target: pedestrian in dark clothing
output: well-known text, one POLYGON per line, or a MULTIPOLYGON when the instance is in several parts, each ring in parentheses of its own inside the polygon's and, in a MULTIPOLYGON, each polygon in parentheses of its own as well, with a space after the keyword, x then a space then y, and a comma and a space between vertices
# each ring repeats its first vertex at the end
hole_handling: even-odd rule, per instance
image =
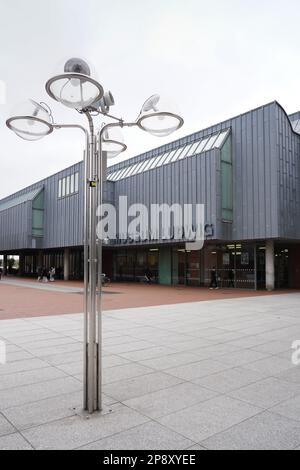
POLYGON ((216 267, 214 266, 211 271, 211 278, 210 289, 218 289, 217 274, 216 267))

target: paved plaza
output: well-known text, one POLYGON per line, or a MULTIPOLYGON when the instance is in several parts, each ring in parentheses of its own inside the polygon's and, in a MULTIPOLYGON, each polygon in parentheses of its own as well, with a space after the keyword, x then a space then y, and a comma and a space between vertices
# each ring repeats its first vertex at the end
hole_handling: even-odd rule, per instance
POLYGON ((103 353, 104 411, 91 416, 82 412, 82 332, 83 316, 79 314, 22 318, 0 321, 0 337, 7 345, 8 360, 6 365, 0 365, 0 449, 256 449, 295 449, 300 447, 300 367, 292 364, 292 342, 300 338, 299 292, 280 295, 216 300, 106 311, 103 316, 103 353))
MULTIPOLYGON (((52 283, 39 283, 35 278, 17 278, 13 276, 4 276, 0 282, 0 319, 25 318, 33 316, 56 315, 70 313, 80 313, 83 309, 83 281, 65 281, 57 280, 52 283)), ((216 290, 210 290, 206 288, 182 286, 171 286, 130 282, 132 283, 111 283, 103 288, 103 298, 102 305, 104 310, 116 310, 135 307, 140 307, 201 301, 256 296, 275 295, 262 290, 257 291, 251 290, 221 288, 216 290)), ((276 294, 287 292, 278 290, 276 294)))

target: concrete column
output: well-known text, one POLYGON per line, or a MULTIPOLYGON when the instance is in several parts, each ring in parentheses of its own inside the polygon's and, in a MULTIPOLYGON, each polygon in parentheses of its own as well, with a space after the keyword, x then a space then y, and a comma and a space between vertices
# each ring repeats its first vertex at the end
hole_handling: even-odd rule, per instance
POLYGON ((3 275, 7 275, 7 255, 3 255, 3 275))
POLYGON ((64 280, 69 280, 70 262, 70 252, 69 248, 65 248, 64 253, 64 280))
POLYGON ((270 291, 274 290, 275 286, 275 267, 274 246, 274 241, 272 240, 267 240, 266 243, 265 267, 266 269, 266 288, 269 292, 270 291))

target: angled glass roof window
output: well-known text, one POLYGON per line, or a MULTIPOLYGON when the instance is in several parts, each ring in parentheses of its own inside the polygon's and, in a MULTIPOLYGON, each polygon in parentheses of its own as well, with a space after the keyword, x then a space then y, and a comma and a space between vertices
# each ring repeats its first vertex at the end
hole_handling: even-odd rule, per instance
POLYGON ((114 181, 117 181, 121 179, 126 171, 128 171, 128 167, 124 168, 123 168, 120 170, 118 172, 114 179, 116 180, 114 181))
POLYGON ((182 147, 177 149, 176 149, 175 153, 173 155, 171 160, 169 161, 172 162, 176 161, 180 153, 181 153, 183 149, 182 147))
POLYGON ((120 170, 115 172, 114 172, 108 175, 109 179, 114 181, 114 179, 115 181, 120 172, 120 170))
POLYGON ((196 152, 196 151, 199 146, 201 142, 197 141, 198 142, 194 142, 189 149, 185 156, 188 157, 193 156, 196 152))
POLYGON ((199 146, 197 150, 197 153, 201 153, 204 149, 204 148, 206 145, 209 139, 209 137, 205 137, 207 138, 203 138, 200 142, 199 146))
POLYGON ((162 156, 162 157, 158 162, 157 166, 162 166, 165 162, 170 152, 169 151, 165 152, 162 156))
POLYGON ((218 136, 218 134, 214 134, 216 135, 211 136, 205 146, 203 150, 204 151, 211 150, 213 147, 216 140, 218 136))
POLYGON ((181 158, 185 158, 193 144, 194 143, 189 143, 191 144, 186 145, 184 148, 183 155, 182 153, 181 158))
POLYGON ((141 169, 141 166, 142 168, 144 162, 138 162, 136 167, 132 174, 136 174, 140 173, 141 169))
POLYGON ((153 163, 153 161, 157 158, 155 157, 154 159, 152 158, 148 160, 148 164, 144 167, 144 171, 147 171, 153 163))
POLYGON ((0 202, 0 212, 5 210, 27 202, 32 201, 36 198, 43 189, 43 186, 38 188, 30 191, 21 195, 12 198, 7 201, 0 202))
POLYGON ((225 130, 220 132, 215 142, 214 141, 214 146, 215 148, 219 148, 222 147, 230 131, 231 130, 227 129, 225 130))
POLYGON ((122 175, 120 179, 122 178, 122 179, 126 177, 127 177, 127 176, 130 171, 132 167, 133 166, 130 166, 125 168, 123 173, 122 174, 122 175))
POLYGON ((131 167, 130 171, 128 172, 126 176, 129 177, 127 176, 131 176, 137 173, 136 172, 136 171, 140 165, 140 161, 139 163, 135 164, 132 166, 131 167))
POLYGON ((177 150, 177 149, 171 151, 170 152, 167 157, 164 161, 164 165, 165 164, 169 163, 172 159, 177 150))
POLYGON ((141 172, 144 171, 144 170, 148 163, 148 160, 144 160, 142 163, 142 165, 140 169, 141 172))
POLYGON ((152 169, 157 167, 157 162, 158 164, 159 157, 155 157, 152 162, 148 169, 152 169))
POLYGON ((149 158, 113 172, 108 175, 108 179, 115 181, 155 168, 156 168, 169 163, 175 162, 184 158, 192 156, 216 148, 221 148, 224 144, 230 132, 229 128, 201 138, 194 142, 183 145, 180 147, 163 153, 155 157, 149 158))

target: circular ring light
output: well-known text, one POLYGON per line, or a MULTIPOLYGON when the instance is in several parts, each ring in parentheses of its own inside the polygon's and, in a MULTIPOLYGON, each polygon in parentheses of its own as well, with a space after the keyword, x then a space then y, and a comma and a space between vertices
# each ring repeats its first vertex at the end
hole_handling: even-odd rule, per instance
POLYGON ((75 109, 79 109, 81 110, 86 108, 96 101, 100 100, 102 98, 104 91, 102 86, 97 81, 86 75, 79 73, 65 73, 53 77, 48 80, 45 87, 47 92, 50 97, 70 108, 75 109))

